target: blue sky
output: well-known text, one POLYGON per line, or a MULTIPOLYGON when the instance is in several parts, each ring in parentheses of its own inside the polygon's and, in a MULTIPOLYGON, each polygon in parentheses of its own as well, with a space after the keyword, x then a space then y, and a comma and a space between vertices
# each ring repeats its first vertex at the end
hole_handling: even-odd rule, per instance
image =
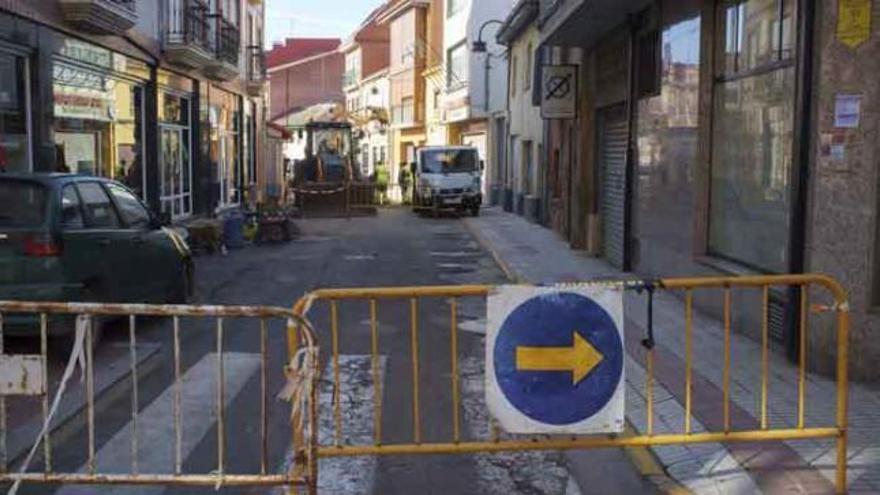
POLYGON ((383 0, 266 0, 266 43, 270 48, 273 41, 281 41, 286 37, 333 37, 346 38, 374 8, 381 4, 383 0))

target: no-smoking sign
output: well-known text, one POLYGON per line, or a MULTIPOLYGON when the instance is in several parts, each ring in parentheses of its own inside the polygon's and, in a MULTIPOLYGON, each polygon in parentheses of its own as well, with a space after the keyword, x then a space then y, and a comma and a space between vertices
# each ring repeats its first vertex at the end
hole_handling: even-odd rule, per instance
POLYGON ((578 91, 577 66, 573 65, 552 65, 543 67, 541 103, 542 117, 546 119, 572 119, 577 117, 577 95, 578 91))

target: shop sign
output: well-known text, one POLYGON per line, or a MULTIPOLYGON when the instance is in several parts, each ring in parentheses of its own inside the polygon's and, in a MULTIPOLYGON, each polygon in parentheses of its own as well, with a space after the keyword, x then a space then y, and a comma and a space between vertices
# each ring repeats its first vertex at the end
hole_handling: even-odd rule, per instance
POLYGON ((840 42, 853 49, 859 46, 869 39, 871 27, 871 20, 872 0, 838 0, 838 7, 837 37, 840 42))
POLYGON ((860 124, 861 108, 862 95, 852 94, 837 94, 835 100, 834 128, 858 128, 860 124))
POLYGON ((543 67, 541 94, 541 111, 543 119, 572 119, 577 118, 578 88, 577 65, 550 65, 543 67))
POLYGON ((469 115, 469 107, 467 106, 460 107, 446 110, 446 121, 450 122, 454 122, 468 119, 469 115))
POLYGON ((93 65, 108 68, 113 68, 113 61, 112 52, 106 49, 78 40, 67 38, 62 45, 60 51, 60 55, 93 65))
POLYGON ((54 114, 56 118, 70 118, 107 121, 112 120, 112 110, 110 101, 92 96, 60 93, 56 92, 54 96, 54 114))

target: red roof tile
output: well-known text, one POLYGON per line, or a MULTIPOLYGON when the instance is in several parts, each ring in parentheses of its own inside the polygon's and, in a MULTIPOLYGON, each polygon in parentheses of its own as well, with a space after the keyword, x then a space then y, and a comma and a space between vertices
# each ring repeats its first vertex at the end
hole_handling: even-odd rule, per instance
POLYGON ((284 44, 276 43, 271 50, 267 52, 267 65, 270 68, 308 58, 319 54, 336 50, 341 43, 341 39, 331 38, 287 38, 284 44))

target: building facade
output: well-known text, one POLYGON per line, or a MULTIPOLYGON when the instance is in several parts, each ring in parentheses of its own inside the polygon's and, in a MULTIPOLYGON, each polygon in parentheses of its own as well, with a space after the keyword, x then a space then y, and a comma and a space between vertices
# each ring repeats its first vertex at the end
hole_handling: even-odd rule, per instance
MULTIPOLYGON (((870 337, 880 326, 876 314, 878 279, 878 139, 880 26, 877 1, 862 4, 875 18, 856 27, 838 26, 839 2, 806 0, 643 2, 608 1, 540 2, 541 44, 549 49, 545 63, 576 63, 579 67, 579 118, 545 122, 547 181, 551 189, 550 223, 577 247, 605 258, 616 267, 648 276, 822 272, 836 276, 851 292, 853 376, 876 381, 880 344, 870 337)), ((750 308, 734 314, 734 329, 759 340, 765 322, 778 351, 793 357, 799 354, 801 292, 796 288, 771 291, 766 323, 759 296, 740 293, 733 304, 750 308)), ((830 373, 836 358, 832 320, 816 317, 805 340, 810 367, 830 373)), ((697 298, 699 308, 720 315, 720 296, 697 298)))
POLYGON ((521 0, 509 14, 497 35, 498 42, 508 48, 508 68, 507 117, 509 122, 507 143, 496 142, 494 147, 500 150, 499 155, 503 157, 489 173, 492 195, 498 198, 504 209, 525 216, 533 222, 538 222, 543 218, 544 178, 543 134, 544 128, 540 110, 540 82, 536 82, 540 41, 540 33, 537 26, 538 0, 521 0))
POLYGON ((343 79, 345 64, 345 56, 339 50, 341 39, 287 38, 283 44, 275 44, 266 56, 270 93, 269 103, 270 119, 278 124, 286 117, 317 105, 326 104, 344 104, 343 79))
MULTIPOLYGON (((490 142, 506 141, 505 113, 507 105, 507 58, 504 47, 497 43, 496 36, 498 29, 510 11, 513 4, 512 0, 446 0, 443 43, 445 66, 446 89, 443 98, 443 122, 448 128, 448 143, 475 146, 490 170, 498 168, 495 164, 505 155, 498 155, 496 147, 490 146, 490 142), (473 50, 474 42, 485 42, 485 50, 473 50)), ((487 191, 486 181, 484 176, 484 197, 487 191)))
POLYGON ((379 24, 376 19, 384 10, 384 5, 371 13, 340 49, 345 57, 345 71, 343 79, 343 87, 346 103, 346 117, 352 124, 358 150, 356 154, 361 177, 371 177, 375 172, 377 167, 387 166, 390 137, 389 129, 390 81, 388 73, 390 32, 387 24, 379 24))
POLYGON ((195 214, 212 215, 220 209, 264 200, 271 191, 267 176, 263 175, 261 145, 265 138, 263 31, 264 14, 262 1, 227 0, 95 1, 69 2, 64 0, 35 2, 13 0, 0 7, 0 170, 14 172, 66 171, 104 176, 125 182, 156 210, 182 220, 195 214))
POLYGON ((425 42, 427 36, 429 0, 398 0, 393 2, 377 17, 380 24, 387 25, 390 33, 389 64, 391 143, 389 158, 389 187, 388 196, 393 201, 403 201, 402 192, 398 182, 402 171, 415 161, 415 150, 426 143, 424 104, 426 89, 425 79, 422 75, 426 68, 426 58, 425 42))

